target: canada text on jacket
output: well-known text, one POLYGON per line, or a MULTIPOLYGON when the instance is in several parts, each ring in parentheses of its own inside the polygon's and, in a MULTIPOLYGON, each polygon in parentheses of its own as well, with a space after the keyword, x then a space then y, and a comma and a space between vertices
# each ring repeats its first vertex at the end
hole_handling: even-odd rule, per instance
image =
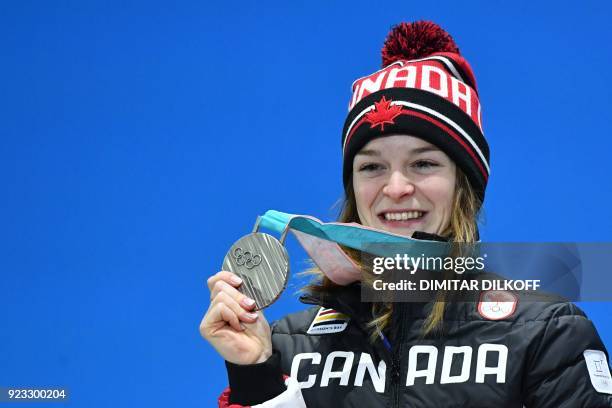
MULTIPOLYGON (((405 386, 412 386, 417 381, 422 381, 426 384, 435 384, 465 383, 472 380, 470 376, 472 372, 471 367, 476 364, 474 383, 484 383, 486 376, 492 376, 497 383, 505 383, 508 351, 506 345, 485 343, 479 346, 475 353, 472 346, 446 346, 440 350, 434 345, 416 345, 411 347, 408 354, 408 368, 405 382, 405 386), (451 368, 456 360, 462 363, 460 372, 451 372, 451 368), (419 364, 422 368, 417 370, 417 362, 425 358, 426 364, 419 364), (436 369, 441 363, 441 371, 436 369), (436 371, 441 374, 436 377, 436 371), (495 364, 491 364, 497 357, 495 364)), ((384 359, 375 365, 370 354, 361 352, 356 365, 356 353, 349 351, 334 351, 325 356, 324 361, 320 352, 298 353, 293 359, 291 369, 291 377, 297 379, 301 388, 310 388, 314 386, 327 387, 332 379, 340 379, 332 383, 347 387, 350 378, 354 378, 354 386, 362 386, 365 375, 369 376, 376 391, 382 394, 385 390, 386 366, 384 359), (322 366, 323 370, 320 375, 315 374, 305 375, 299 372, 309 366, 322 366), (333 370, 334 367, 342 366, 340 370, 333 370), (351 376, 352 370, 356 370, 355 375, 351 376)))

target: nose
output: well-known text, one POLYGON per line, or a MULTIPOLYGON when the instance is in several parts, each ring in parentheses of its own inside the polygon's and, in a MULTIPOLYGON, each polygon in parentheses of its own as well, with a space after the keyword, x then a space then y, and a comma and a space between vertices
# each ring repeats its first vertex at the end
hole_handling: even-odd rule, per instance
POLYGON ((387 183, 383 188, 383 193, 393 200, 397 201, 401 199, 414 193, 415 187, 413 183, 399 171, 394 171, 390 176, 387 183))

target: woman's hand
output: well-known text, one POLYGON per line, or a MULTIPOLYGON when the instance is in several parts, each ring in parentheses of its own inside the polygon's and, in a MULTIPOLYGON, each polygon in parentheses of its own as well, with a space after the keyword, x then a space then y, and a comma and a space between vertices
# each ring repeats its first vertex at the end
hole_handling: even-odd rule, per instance
POLYGON ((254 300, 250 299, 235 288, 243 284, 238 276, 227 271, 220 271, 207 280, 211 303, 200 325, 200 333, 217 351, 227 361, 240 365, 254 364, 266 361, 272 354, 271 332, 269 325, 262 312, 252 312, 255 306, 254 300))

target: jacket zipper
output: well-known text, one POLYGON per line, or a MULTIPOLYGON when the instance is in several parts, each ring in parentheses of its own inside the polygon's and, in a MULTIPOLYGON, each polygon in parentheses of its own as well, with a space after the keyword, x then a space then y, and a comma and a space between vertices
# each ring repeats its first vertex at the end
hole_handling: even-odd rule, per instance
POLYGON ((391 406, 392 408, 400 406, 400 383, 401 367, 400 358, 402 346, 400 342, 392 356, 391 379, 392 384, 391 395, 391 406))
POLYGON ((396 303, 394 306, 397 316, 395 323, 397 326, 396 335, 393 341, 391 353, 391 359, 390 382, 391 387, 390 406, 392 408, 400 407, 401 363, 404 336, 405 304, 401 303, 396 303))

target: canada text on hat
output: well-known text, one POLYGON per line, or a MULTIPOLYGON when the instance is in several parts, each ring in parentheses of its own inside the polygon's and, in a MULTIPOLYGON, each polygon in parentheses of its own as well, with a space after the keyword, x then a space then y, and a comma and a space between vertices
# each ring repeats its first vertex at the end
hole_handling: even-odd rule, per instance
POLYGON ((459 107, 477 123, 482 132, 480 103, 477 94, 465 81, 457 69, 454 60, 459 56, 450 56, 440 53, 419 60, 403 61, 397 61, 386 67, 372 74, 354 81, 352 88, 353 93, 349 107, 351 109, 366 96, 383 89, 400 87, 415 88, 436 94, 446 99, 459 107))

